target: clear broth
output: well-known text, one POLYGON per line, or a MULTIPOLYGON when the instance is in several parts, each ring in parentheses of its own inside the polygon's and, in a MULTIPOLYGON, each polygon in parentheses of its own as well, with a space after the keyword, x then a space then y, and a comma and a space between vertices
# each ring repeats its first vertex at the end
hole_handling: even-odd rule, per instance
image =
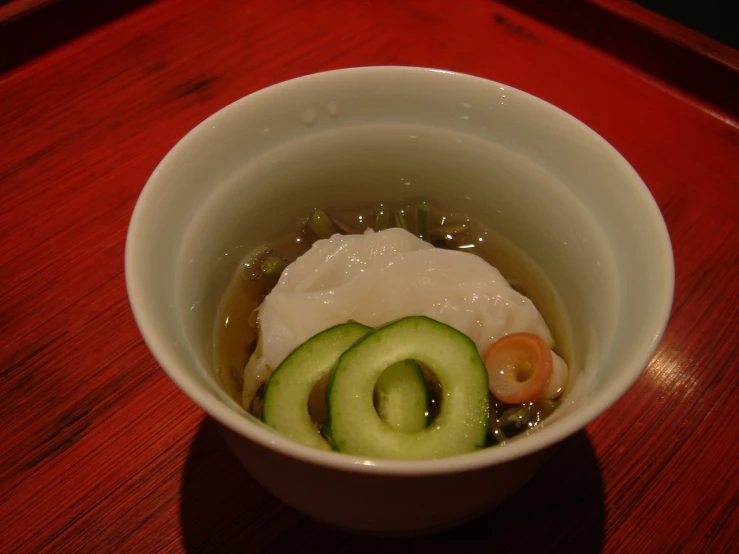
MULTIPOLYGON (((214 364, 220 384, 233 399, 241 404, 241 392, 244 368, 256 345, 259 330, 254 312, 278 280, 278 276, 261 274, 258 262, 268 255, 277 255, 289 263, 307 251, 318 238, 307 226, 307 217, 282 236, 257 249, 244 259, 228 285, 218 309, 214 331, 214 364)), ((551 284, 537 265, 523 252, 507 239, 491 229, 461 214, 449 213, 430 205, 429 212, 429 227, 432 231, 430 241, 437 247, 460 250, 479 256, 499 270, 513 288, 530 299, 541 313, 555 340, 555 350, 571 367, 571 339, 562 304, 551 284)), ((559 405, 559 400, 542 404, 533 403, 523 407, 504 405, 491 397, 491 431, 489 445, 503 442, 536 426, 559 405)), ((390 227, 397 226, 392 215, 396 207, 402 213, 409 231, 418 234, 417 203, 403 205, 376 207, 329 214, 339 231, 348 234, 362 233, 368 228, 378 230, 378 210, 390 210, 390 227)), ((429 381, 431 403, 429 410, 432 417, 438 410, 438 402, 434 402, 434 384, 429 381)), ((258 417, 261 416, 259 394, 252 405, 243 407, 258 417)), ((322 417, 313 417, 319 427, 322 417)), ((313 398, 320 396, 314 392, 313 398)))

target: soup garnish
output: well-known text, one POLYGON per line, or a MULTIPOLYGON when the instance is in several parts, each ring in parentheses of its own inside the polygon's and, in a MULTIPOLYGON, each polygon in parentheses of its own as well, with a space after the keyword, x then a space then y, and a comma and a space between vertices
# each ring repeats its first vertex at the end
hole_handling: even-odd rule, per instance
POLYGON ((234 314, 234 298, 243 302, 237 320, 250 328, 240 337, 244 355, 228 357, 230 343, 238 344, 238 333, 216 332, 216 364, 224 371, 224 360, 230 362, 232 395, 240 392, 244 407, 283 434, 319 449, 388 458, 434 458, 467 452, 504 442, 539 425, 558 405, 570 374, 565 361, 556 353, 553 335, 531 300, 513 288, 494 266, 471 252, 490 237, 469 219, 437 212, 423 202, 411 208, 385 205, 356 216, 358 226, 316 208, 301 226, 298 238, 255 250, 244 262, 241 275, 249 294, 225 294, 221 308, 234 314), (466 354, 446 355, 442 343, 451 353, 458 344, 471 345, 466 354), (374 343, 405 345, 400 350, 369 348, 374 343), (477 385, 460 396, 461 384, 473 382, 477 385))

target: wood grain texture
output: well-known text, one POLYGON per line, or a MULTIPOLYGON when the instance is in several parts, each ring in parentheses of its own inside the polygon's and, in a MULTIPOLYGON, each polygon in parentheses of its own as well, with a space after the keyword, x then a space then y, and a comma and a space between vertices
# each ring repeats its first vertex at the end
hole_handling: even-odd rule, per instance
POLYGON ((691 42, 691 48, 685 48, 683 43, 690 41, 693 35, 677 37, 674 22, 667 26, 660 26, 660 21, 652 19, 649 26, 636 24, 600 5, 613 5, 607 0, 558 0, 554 2, 543 2, 539 0, 498 0, 503 4, 546 24, 628 65, 630 69, 646 73, 653 82, 665 82, 671 89, 681 91, 694 98, 699 98, 713 108, 729 113, 735 118, 739 118, 739 103, 736 96, 738 73, 731 69, 738 53, 727 46, 707 60, 699 43, 691 42))
MULTIPOLYGON (((32 9, 2 21, 5 14, 0 12, 0 72, 4 72, 27 63, 46 52, 137 9, 154 0, 112 0, 104 2, 97 0, 39 0, 38 9, 32 9)), ((14 0, 8 6, 15 4, 14 0)))
MULTIPOLYGON (((739 375, 739 135, 737 75, 706 70, 696 58, 688 69, 708 87, 723 86, 721 97, 659 77, 583 37, 574 36, 512 1, 299 1, 159 0, 24 64, 0 78, 0 325, 0 552, 73 552, 226 551, 281 552, 482 551, 727 552, 739 542, 738 411, 739 375), (272 498, 240 468, 221 442, 216 426, 165 377, 143 344, 128 307, 123 276, 124 235, 137 195, 158 161, 183 134, 211 113, 243 95, 291 77, 326 69, 373 64, 402 64, 440 67, 492 78, 529 91, 565 109, 595 129, 624 154, 646 181, 664 214, 675 249, 677 280, 673 315, 661 346, 641 379, 610 411, 563 444, 554 458, 522 492, 504 506, 455 531, 424 539, 393 541, 354 536, 316 524, 272 498)), ((642 51, 656 67, 661 52, 642 51)))
POLYGON ((5 24, 17 18, 23 17, 28 15, 34 11, 58 0, 11 0, 7 2, 0 3, 0 25, 5 24))

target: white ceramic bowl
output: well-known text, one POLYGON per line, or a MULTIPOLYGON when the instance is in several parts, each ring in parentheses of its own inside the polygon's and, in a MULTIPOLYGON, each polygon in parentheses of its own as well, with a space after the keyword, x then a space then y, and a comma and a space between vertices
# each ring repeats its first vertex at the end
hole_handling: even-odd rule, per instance
POLYGON ((534 475, 556 443, 584 427, 616 401, 640 375, 658 344, 670 312, 674 280, 672 251, 664 222, 647 188, 627 162, 595 132, 556 107, 506 85, 466 75, 420 68, 376 67, 325 72, 282 83, 242 98, 201 123, 171 150, 147 182, 133 214, 126 244, 126 279, 132 309, 146 343, 169 376, 194 401, 224 426, 227 441, 248 471, 278 498, 316 519, 349 529, 383 533, 425 532, 461 523, 504 501, 534 475), (277 434, 246 413, 222 391, 212 376, 212 330, 218 301, 243 255, 266 239, 284 231, 316 205, 331 208, 368 205, 421 197, 486 223, 522 248, 545 272, 563 302, 573 335, 573 364, 580 373, 579 388, 546 426, 526 438, 469 455, 425 461, 370 460, 310 449, 277 434))

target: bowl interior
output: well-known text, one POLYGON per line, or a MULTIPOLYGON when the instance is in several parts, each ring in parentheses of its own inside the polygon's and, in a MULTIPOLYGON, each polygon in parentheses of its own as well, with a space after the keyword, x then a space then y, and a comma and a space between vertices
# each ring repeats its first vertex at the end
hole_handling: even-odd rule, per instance
MULTIPOLYGON (((663 221, 645 186, 622 157, 590 129, 551 105, 504 85, 463 75, 411 68, 367 68, 314 75, 272 87, 233 104, 201 124, 166 157, 145 188, 132 219, 126 255, 127 280, 133 309, 147 343, 166 371, 202 407, 237 432, 289 454, 321 463, 351 465, 350 456, 313 452, 280 437, 251 418, 219 388, 212 374, 213 325, 218 302, 242 258, 255 246, 290 229, 316 205, 333 210, 423 199, 450 211, 462 212, 494 229, 537 263, 559 295, 569 324, 573 366, 583 375, 567 406, 544 429, 516 443, 469 456, 469 464, 496 463, 550 444, 577 430, 609 406, 638 377, 662 334, 672 297, 672 257, 663 221)), ((378 462, 393 471, 403 467, 403 463, 378 462)))

